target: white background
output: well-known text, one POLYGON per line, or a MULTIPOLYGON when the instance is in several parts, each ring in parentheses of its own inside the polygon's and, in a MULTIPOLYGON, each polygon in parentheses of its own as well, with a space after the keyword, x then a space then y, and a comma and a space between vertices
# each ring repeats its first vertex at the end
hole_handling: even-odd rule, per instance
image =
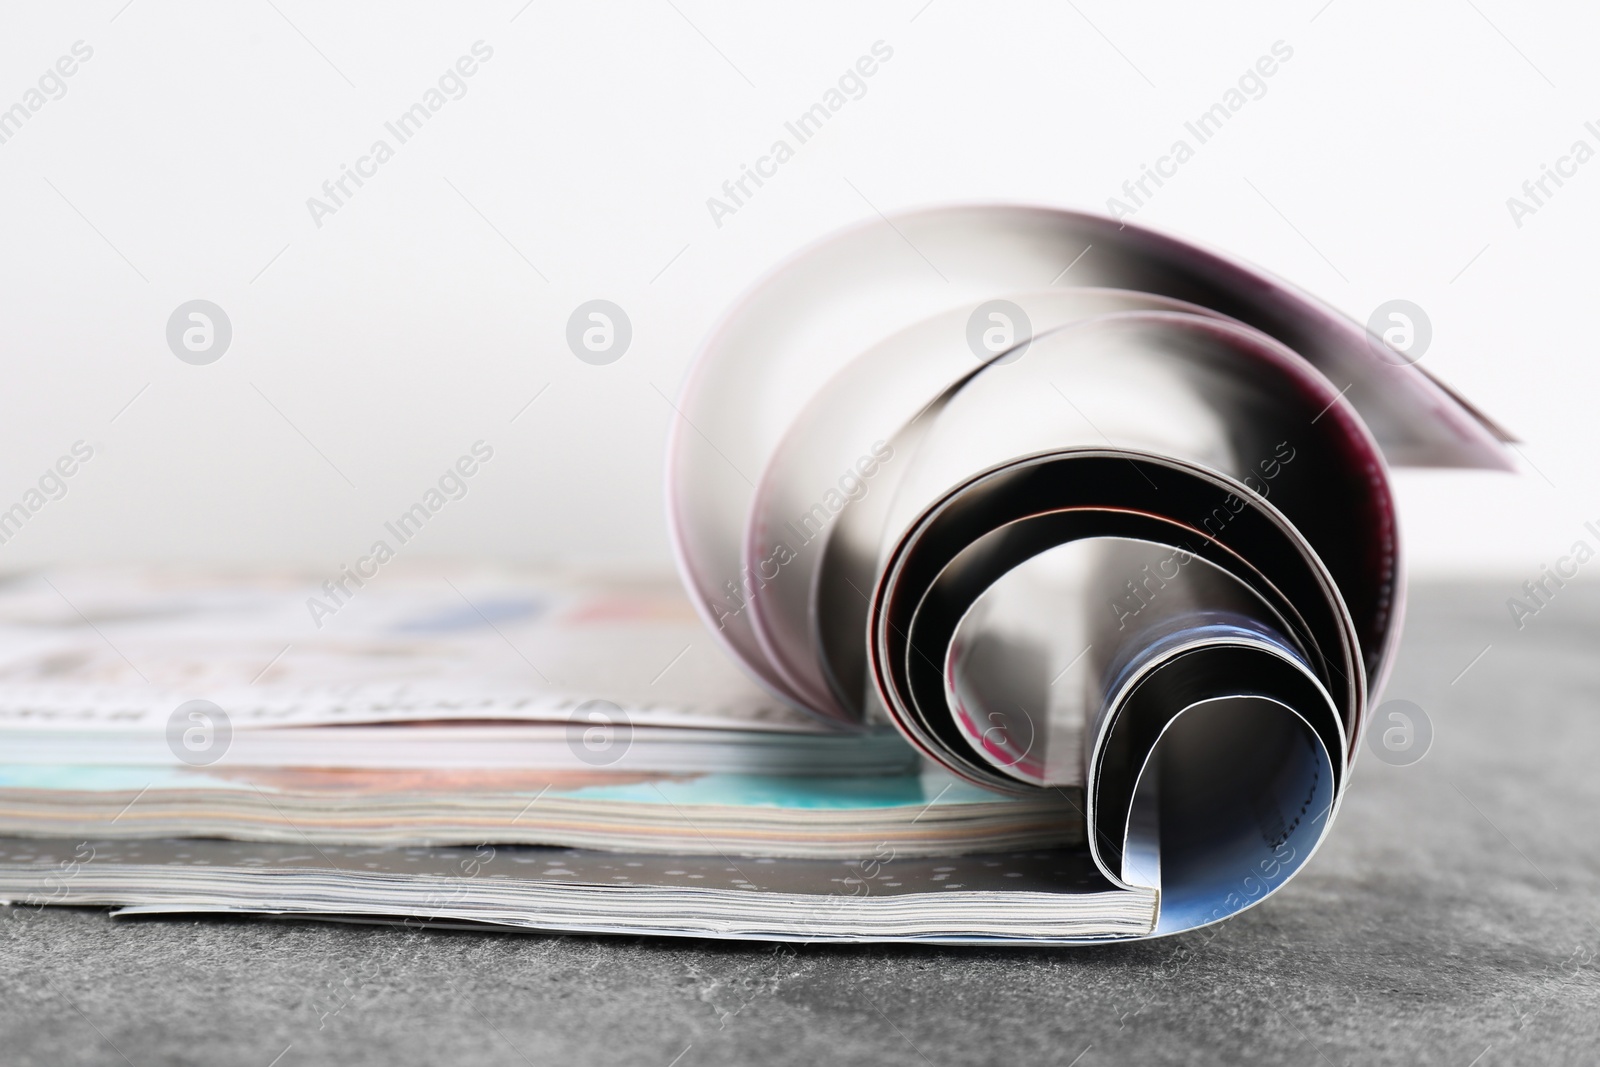
POLYGON ((405 552, 497 560, 667 564, 660 467, 675 394, 698 342, 737 293, 788 253, 840 226, 884 212, 954 200, 1016 200, 1098 210, 1280 39, 1294 56, 1136 219, 1249 258, 1361 318, 1392 297, 1421 304, 1434 324, 1425 364, 1524 437, 1525 475, 1403 473, 1399 481, 1414 572, 1494 572, 1513 590, 1600 518, 1593 327, 1600 160, 1589 164, 1519 229, 1505 201, 1571 146, 1600 115, 1593 12, 1483 0, 1410 3, 1109 4, 809 3, 778 14, 761 5, 685 0, 592 4, 329 5, 283 0, 215 4, 111 0, 95 4, 9 6, 0 25, 0 108, 11 106, 80 39, 94 55, 0 150, 0 508, 15 502, 76 439, 92 443, 96 457, 0 551, 0 569, 97 561, 192 560, 334 568, 355 558, 476 439, 491 443, 496 456, 405 552), (881 39, 894 57, 751 201, 717 227, 705 203, 881 39), (466 87, 319 229, 305 204, 480 39, 494 51, 466 87), (564 344, 568 314, 590 298, 615 300, 633 320, 633 347, 609 367, 580 363, 564 344), (167 316, 195 297, 221 304, 233 324, 232 347, 209 367, 180 363, 165 344, 167 316))

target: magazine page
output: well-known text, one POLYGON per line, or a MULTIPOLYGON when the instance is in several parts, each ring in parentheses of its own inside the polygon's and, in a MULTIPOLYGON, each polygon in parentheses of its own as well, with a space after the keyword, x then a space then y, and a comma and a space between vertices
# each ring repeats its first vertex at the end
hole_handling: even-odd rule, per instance
POLYGON ((841 724, 893 723, 928 759, 971 782, 1020 795, 1083 789, 1089 853, 1112 884, 1160 890, 1159 934, 1205 925, 1265 899, 1308 860, 1331 826, 1373 701, 1391 666, 1403 610, 1403 566, 1388 468, 1396 463, 1510 470, 1501 431, 1381 340, 1307 294, 1233 260, 1123 222, 1043 208, 977 206, 930 210, 839 234, 794 257, 750 292, 706 343, 682 398, 668 465, 679 566, 709 628, 772 692, 841 724), (1049 264, 1084 262, 1041 289, 1049 264))

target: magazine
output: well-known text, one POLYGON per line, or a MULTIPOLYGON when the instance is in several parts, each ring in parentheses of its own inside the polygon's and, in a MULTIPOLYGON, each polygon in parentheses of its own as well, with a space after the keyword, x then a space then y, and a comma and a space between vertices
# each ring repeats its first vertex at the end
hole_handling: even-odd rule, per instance
MULTIPOLYGON (((690 690, 684 708, 622 702, 631 735, 743 734, 738 751, 807 751, 788 765, 716 765, 655 755, 605 765, 613 785, 555 786, 540 833, 492 828, 527 790, 502 792, 447 775, 449 802, 478 810, 450 825, 421 787, 375 777, 343 793, 306 776, 264 782, 243 768, 288 760, 264 747, 231 771, 153 781, 148 813, 105 818, 136 782, 72 765, 61 745, 0 776, 0 831, 19 836, 0 843, 0 891, 20 902, 117 905, 129 911, 216 910, 527 928, 787 939, 1066 942, 1161 936, 1220 921, 1270 897, 1313 857, 1333 822, 1399 639, 1405 588, 1391 465, 1511 470, 1506 433, 1419 367, 1401 332, 1379 333, 1251 266, 1127 223, 1045 208, 974 206, 928 210, 847 230, 805 250, 758 284, 710 335, 678 400, 668 460, 669 517, 681 576, 702 628, 761 689, 740 703, 690 690), (302 817, 273 822, 239 783, 302 817), (361 836, 361 802, 396 836, 361 836), (873 769, 897 744, 922 762, 873 769), (700 775, 691 784, 623 775, 700 775), (200 832, 253 840, 190 842, 200 832)), ((427 655, 404 678, 443 707, 479 691, 427 655)), ((474 711, 409 716, 396 747, 439 727, 434 719, 493 720, 520 697, 514 684, 474 711)), ((329 732, 384 719, 305 692, 300 710, 329 732)), ((39 682, 50 644, 41 633, 18 633, 20 652, 0 680, 39 682)), ((595 692, 565 692, 524 725, 594 712, 595 692)), ((618 671, 639 659, 621 640, 592 648, 593 662, 618 671)), ((0 721, 27 719, 0 693, 0 721)), ((114 681, 123 671, 104 653, 93 661, 114 681)), ((395 757, 367 773, 415 766, 395 757)))

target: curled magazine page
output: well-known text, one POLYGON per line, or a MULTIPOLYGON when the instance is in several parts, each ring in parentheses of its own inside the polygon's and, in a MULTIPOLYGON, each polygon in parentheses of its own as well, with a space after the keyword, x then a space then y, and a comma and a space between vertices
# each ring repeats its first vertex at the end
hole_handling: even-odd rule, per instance
POLYGON ((1082 809, 1085 852, 1109 885, 1127 893, 1156 892, 1159 906, 1146 936, 1173 933, 1223 919, 1270 896, 1313 856, 1337 813, 1368 710, 1388 674, 1399 635, 1404 588, 1391 465, 1510 470, 1505 433, 1379 338, 1320 301, 1247 265, 1129 224, 1047 208, 975 206, 927 210, 833 235, 776 269, 738 304, 706 343, 680 400, 668 462, 671 520, 682 577, 704 619, 728 650, 775 696, 829 721, 860 729, 889 721, 934 765, 998 794, 1059 795, 1082 809))

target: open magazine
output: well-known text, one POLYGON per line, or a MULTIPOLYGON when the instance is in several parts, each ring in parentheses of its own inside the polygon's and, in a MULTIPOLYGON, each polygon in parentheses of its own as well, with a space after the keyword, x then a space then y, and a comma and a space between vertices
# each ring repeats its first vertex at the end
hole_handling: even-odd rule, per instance
MULTIPOLYGON (((668 464, 671 522, 683 583, 704 624, 640 646, 648 611, 586 645, 568 633, 584 612, 533 622, 446 577, 461 632, 446 640, 418 604, 384 616, 376 582, 330 628, 277 694, 204 671, 204 624, 169 636, 166 652, 189 665, 135 688, 114 659, 140 660, 84 614, 77 660, 53 649, 62 634, 0 609, 22 650, 0 669, 0 727, 13 755, 0 777, 1 892, 18 902, 119 905, 129 911, 212 910, 591 931, 792 939, 1071 942, 1163 935, 1217 921, 1266 899, 1308 861, 1328 832, 1398 639, 1404 587, 1390 464, 1511 470, 1504 433, 1414 364, 1415 356, 1305 294, 1238 262, 1123 223, 1044 208, 966 207, 926 211, 840 233, 801 253, 758 284, 711 335, 678 402, 668 464), (709 671, 671 696, 653 691, 680 638, 688 649, 716 640, 760 687, 709 671), (215 750, 215 712, 228 704, 236 761, 185 758, 187 738, 215 750), (224 696, 171 721, 200 688, 224 696), (597 671, 580 685, 561 673, 579 663, 597 671), (414 638, 421 658, 379 647, 414 638), (505 677, 518 658, 540 679, 505 677)), ((272 656, 277 634, 234 666, 272 656)))

